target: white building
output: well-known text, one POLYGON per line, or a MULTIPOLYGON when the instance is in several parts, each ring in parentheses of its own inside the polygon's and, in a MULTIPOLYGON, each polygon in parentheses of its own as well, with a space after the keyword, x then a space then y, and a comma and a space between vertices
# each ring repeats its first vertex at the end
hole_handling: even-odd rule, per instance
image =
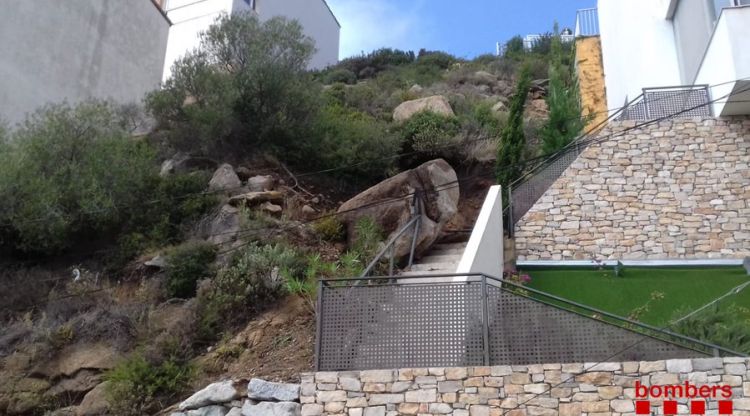
POLYGON ((315 40, 317 50, 310 63, 310 69, 320 69, 338 62, 339 50, 340 25, 325 0, 162 0, 163 6, 173 25, 170 29, 163 77, 164 81, 171 76, 171 68, 174 62, 199 45, 199 34, 206 30, 220 15, 253 10, 263 21, 278 16, 298 20, 303 27, 305 34, 315 40))
POLYGON ((750 48, 747 43, 750 38, 750 0, 598 0, 598 21, 592 24, 590 10, 579 14, 576 36, 594 35, 592 27, 597 23, 601 40, 602 58, 608 108, 616 108, 637 97, 648 88, 707 85, 710 99, 719 101, 711 105, 712 115, 719 116, 750 114, 750 93, 738 93, 750 88, 750 48))

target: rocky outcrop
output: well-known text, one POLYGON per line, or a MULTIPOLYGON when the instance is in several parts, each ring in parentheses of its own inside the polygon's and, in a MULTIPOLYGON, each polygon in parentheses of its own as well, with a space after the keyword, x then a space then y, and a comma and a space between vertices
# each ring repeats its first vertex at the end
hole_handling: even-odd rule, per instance
POLYGON ((109 406, 106 396, 106 390, 109 382, 105 381, 94 388, 85 395, 81 403, 76 407, 76 416, 96 416, 106 414, 109 406))
POLYGON ((300 395, 300 386, 296 384, 275 383, 253 378, 247 386, 247 395, 242 390, 241 381, 233 381, 229 380, 214 383, 201 390, 178 405, 180 412, 172 413, 172 416, 300 416, 301 412, 300 395))
MULTIPOLYGON (((418 191, 423 203, 423 208, 417 241, 417 254, 427 250, 439 236, 444 226, 456 213, 458 208, 459 192, 457 175, 450 165, 442 159, 436 159, 411 170, 403 172, 372 187, 343 204, 338 211, 339 217, 346 226, 351 244, 356 238, 356 224, 362 217, 370 217, 375 220, 385 233, 393 235, 409 221, 412 215, 413 201, 412 195, 418 191)), ((398 240, 395 252, 396 257, 403 257, 409 253, 411 241, 410 236, 398 240)))
POLYGON ((254 176, 247 179, 247 187, 250 192, 257 192, 270 191, 275 189, 276 181, 274 177, 269 175, 262 175, 260 176, 254 176))
POLYGON ((453 116, 455 115, 451 106, 448 100, 445 96, 438 95, 415 100, 407 101, 400 104, 394 111, 393 117, 395 121, 400 122, 406 121, 416 114, 421 112, 428 111, 436 113, 445 116, 453 116))

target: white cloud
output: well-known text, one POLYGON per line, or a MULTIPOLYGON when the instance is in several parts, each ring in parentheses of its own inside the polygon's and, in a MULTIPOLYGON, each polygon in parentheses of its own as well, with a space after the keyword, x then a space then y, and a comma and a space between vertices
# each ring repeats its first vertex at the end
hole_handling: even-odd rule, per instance
POLYGON ((425 4, 425 0, 410 1, 398 0, 327 0, 342 25, 340 55, 342 59, 365 52, 366 53, 382 47, 390 47, 408 50, 417 50, 425 45, 429 35, 429 26, 420 11, 425 4))

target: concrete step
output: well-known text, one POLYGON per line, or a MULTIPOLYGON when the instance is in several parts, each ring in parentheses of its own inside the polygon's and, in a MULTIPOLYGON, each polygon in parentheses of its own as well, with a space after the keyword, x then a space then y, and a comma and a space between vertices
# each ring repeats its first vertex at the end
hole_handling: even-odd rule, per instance
POLYGON ((457 254, 443 255, 434 255, 431 253, 427 256, 419 259, 418 263, 457 263, 461 260, 461 255, 457 254))
POLYGON ((415 271, 414 270, 403 272, 399 276, 421 276, 437 274, 454 274, 456 269, 446 269, 444 270, 433 270, 425 271, 421 270, 415 271))
POLYGON ((453 262, 449 262, 447 263, 421 263, 412 265, 411 271, 422 271, 443 270, 455 270, 458 264, 453 262))
POLYGON ((443 243, 437 244, 433 246, 433 250, 444 250, 459 249, 463 250, 467 247, 467 242, 464 242, 460 243, 443 243))
POLYGON ((430 256, 462 256, 465 250, 465 248, 455 248, 453 249, 434 249, 428 252, 429 257, 430 256))

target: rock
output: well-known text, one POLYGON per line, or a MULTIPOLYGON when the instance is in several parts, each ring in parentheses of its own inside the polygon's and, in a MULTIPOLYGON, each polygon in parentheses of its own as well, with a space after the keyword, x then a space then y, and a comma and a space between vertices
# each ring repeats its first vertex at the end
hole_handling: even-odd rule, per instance
MULTIPOLYGON (((459 190, 455 171, 442 158, 425 163, 414 169, 403 172, 372 187, 344 203, 338 210, 340 220, 346 225, 350 245, 356 238, 356 224, 363 217, 373 218, 385 233, 392 235, 410 220, 412 209, 412 196, 404 197, 418 190, 424 190, 422 198, 424 209, 420 224, 416 250, 418 254, 428 249, 435 241, 445 225, 456 213, 458 208, 459 190), (440 192, 435 192, 436 187, 440 192)), ((395 243, 395 257, 403 257, 409 253, 412 235, 408 232, 395 243)))
POLYGON ((492 111, 495 113, 503 112, 507 111, 507 106, 502 101, 498 101, 492 108, 492 111))
POLYGON ((248 398, 260 401, 295 401, 299 400, 300 390, 300 385, 296 384, 290 384, 269 382, 256 378, 252 378, 248 385, 248 398))
POLYGON ((261 192, 251 192, 231 197, 228 202, 231 206, 245 206, 252 207, 268 202, 275 204, 283 204, 284 198, 283 192, 275 191, 263 191, 261 192))
POLYGON ((211 220, 206 222, 198 234, 202 238, 207 239, 208 242, 215 244, 223 244, 234 240, 236 234, 241 231, 240 216, 239 209, 228 204, 223 206, 219 212, 215 214, 211 220))
POLYGON ((55 379, 63 377, 71 377, 82 369, 95 370, 108 370, 112 368, 119 362, 122 357, 115 349, 110 346, 103 344, 77 344, 65 348, 57 354, 53 360, 39 365, 32 372, 32 374, 40 374, 49 379, 55 379))
POLYGON ((310 219, 314 218, 317 214, 317 211, 309 205, 304 205, 302 208, 302 214, 306 217, 304 218, 310 219))
POLYGON ((162 177, 177 173, 185 173, 197 170, 216 170, 219 164, 211 158, 192 156, 182 153, 177 153, 170 159, 165 160, 162 164, 160 174, 162 177))
POLYGON ((254 405, 248 401, 243 406, 241 416, 297 416, 301 414, 301 406, 299 403, 287 402, 280 402, 276 403, 272 402, 262 402, 254 405))
POLYGON ((76 410, 76 416, 98 416, 106 413, 109 407, 109 406, 106 396, 106 390, 109 382, 105 381, 95 387, 85 395, 82 401, 76 410))
POLYGON ((229 193, 235 193, 240 190, 242 184, 238 176, 230 164, 223 164, 215 171, 212 178, 209 183, 209 191, 216 192, 223 191, 229 193))
POLYGON ((439 95, 403 102, 394 110, 393 117, 395 121, 400 122, 406 121, 419 112, 430 111, 445 116, 453 116, 455 115, 446 96, 439 96, 439 95))
POLYGON ((214 405, 205 407, 193 410, 189 410, 186 414, 186 416, 226 416, 229 410, 223 406, 214 405))
POLYGON ((211 384, 191 396, 179 405, 180 410, 196 409, 211 405, 225 403, 240 398, 241 394, 233 381, 229 380, 211 384))
POLYGON ((72 397, 79 396, 91 390, 101 382, 101 377, 98 372, 90 370, 80 370, 72 378, 61 378, 47 391, 46 395, 57 397, 72 397))
POLYGON ((418 95, 422 93, 424 89, 424 88, 418 84, 414 84, 408 91, 413 94, 418 95))
POLYGON ((238 407, 232 407, 234 408, 230 409, 226 416, 242 416, 242 409, 238 407))
POLYGON ((236 173, 242 182, 247 181, 252 177, 252 173, 249 168, 242 166, 238 166, 240 167, 235 168, 235 173, 236 173))
POLYGON ((164 269, 166 266, 166 259, 164 256, 158 255, 145 262, 144 263, 145 266, 160 269, 164 269))
POLYGON ((281 206, 267 202, 264 203, 259 206, 260 210, 269 214, 273 216, 280 217, 282 213, 283 209, 281 206))
POLYGON ((472 81, 476 84, 489 86, 493 85, 497 82, 497 78, 495 75, 485 71, 476 71, 472 77, 472 81))
POLYGON ((525 116, 528 117, 538 119, 543 119, 548 117, 549 112, 547 104, 545 100, 540 98, 538 98, 530 101, 527 105, 525 111, 525 116))
POLYGON ((267 175, 262 176, 257 176, 251 177, 247 179, 247 185, 248 189, 252 192, 260 192, 273 190, 275 187, 276 181, 273 176, 267 175))

